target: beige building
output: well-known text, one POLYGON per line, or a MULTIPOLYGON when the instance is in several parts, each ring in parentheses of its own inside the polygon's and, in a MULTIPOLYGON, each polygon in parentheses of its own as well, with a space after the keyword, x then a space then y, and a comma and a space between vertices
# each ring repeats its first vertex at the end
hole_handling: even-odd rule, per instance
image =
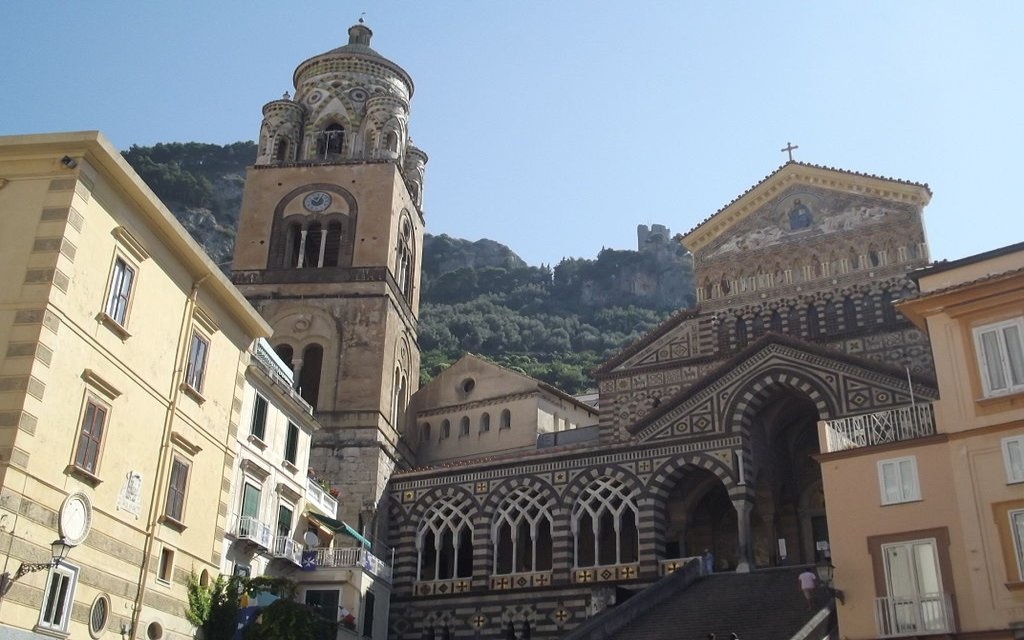
POLYGON ((921 292, 899 305, 900 310, 930 335, 940 398, 933 403, 920 399, 900 409, 822 422, 822 472, 830 526, 836 586, 847 596, 838 611, 842 637, 865 638, 931 635, 962 638, 1024 638, 1024 403, 1024 245, 1019 244, 956 261, 939 263, 912 274, 921 292))
MULTIPOLYGON (((426 464, 442 460, 455 460, 531 451, 545 441, 556 442, 560 433, 598 424, 598 410, 547 384, 489 362, 468 353, 442 372, 416 393, 410 409, 415 415, 416 428, 414 438, 410 438, 416 449, 418 463, 426 464)), ((576 434, 562 434, 563 441, 576 434)))
POLYGON ((193 630, 184 617, 186 574, 219 571, 235 440, 250 343, 270 330, 107 141, 96 132, 0 137, 0 398, 0 570, 6 572, 0 604, 0 638, 73 637, 190 638, 193 630), (51 559, 50 543, 60 537, 75 545, 63 563, 27 573, 19 568, 51 559))

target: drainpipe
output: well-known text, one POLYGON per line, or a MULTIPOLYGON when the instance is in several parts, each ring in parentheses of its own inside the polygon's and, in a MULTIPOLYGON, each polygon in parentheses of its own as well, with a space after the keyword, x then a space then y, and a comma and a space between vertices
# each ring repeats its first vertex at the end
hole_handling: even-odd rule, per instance
POLYGON ((179 340, 174 360, 174 365, 168 397, 169 401, 165 416, 156 472, 151 492, 143 561, 140 570, 139 586, 133 607, 130 638, 137 637, 144 600, 148 585, 149 570, 159 522, 160 506, 160 488, 164 486, 168 469, 167 460, 171 449, 170 438, 181 390, 181 374, 184 369, 191 335, 190 330, 199 289, 209 274, 205 274, 194 281, 184 306, 179 333, 179 340))

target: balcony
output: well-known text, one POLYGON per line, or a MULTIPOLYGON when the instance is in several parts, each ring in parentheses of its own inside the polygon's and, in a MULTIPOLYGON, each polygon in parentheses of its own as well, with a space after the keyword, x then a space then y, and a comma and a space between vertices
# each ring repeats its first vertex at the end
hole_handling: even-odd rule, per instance
POLYGON ((950 595, 940 592, 902 597, 875 598, 876 631, 879 638, 886 638, 908 636, 919 636, 954 632, 954 617, 950 595))
POLYGON ((301 567, 301 558, 303 546, 287 536, 275 536, 272 542, 272 546, 270 550, 273 557, 287 560, 301 567))
POLYGON ((935 435, 936 432, 931 403, 922 403, 915 405, 886 411, 843 418, 826 422, 826 445, 828 453, 909 440, 935 435))
POLYGON ((337 500, 326 491, 320 487, 314 479, 307 477, 306 484, 306 493, 305 497, 308 504, 314 507, 323 514, 333 518, 337 515, 337 500))
POLYGON ((316 550, 316 567, 359 567, 380 578, 390 582, 392 577, 392 569, 384 562, 362 547, 355 547, 351 548, 320 548, 316 550))
POLYGON ((242 516, 236 513, 232 519, 236 526, 231 531, 239 540, 247 540, 264 549, 270 549, 272 544, 272 534, 270 526, 251 516, 242 516))

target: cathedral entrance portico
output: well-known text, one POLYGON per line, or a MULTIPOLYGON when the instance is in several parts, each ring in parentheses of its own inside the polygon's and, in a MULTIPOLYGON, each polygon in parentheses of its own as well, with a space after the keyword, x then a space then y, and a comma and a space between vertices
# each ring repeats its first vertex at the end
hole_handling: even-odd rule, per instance
POLYGON ((730 498, 729 492, 722 480, 709 470, 692 465, 686 465, 671 476, 673 483, 663 503, 664 521, 664 555, 665 559, 699 556, 707 549, 713 555, 715 571, 734 568, 738 563, 739 538, 737 513, 730 498))

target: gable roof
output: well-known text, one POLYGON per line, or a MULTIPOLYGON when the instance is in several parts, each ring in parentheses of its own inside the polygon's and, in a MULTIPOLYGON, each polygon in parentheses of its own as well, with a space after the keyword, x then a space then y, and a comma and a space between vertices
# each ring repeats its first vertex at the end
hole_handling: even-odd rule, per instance
MULTIPOLYGON (((647 414, 637 422, 627 427, 628 431, 635 434, 675 410, 678 406, 702 392, 723 377, 740 367, 742 363, 755 357, 761 352, 776 346, 787 348, 898 379, 906 379, 906 371, 896 366, 856 356, 815 343, 808 342, 788 335, 769 332, 731 358, 726 360, 695 383, 671 397, 664 399, 657 408, 647 414)), ((935 380, 919 376, 912 376, 913 381, 926 391, 925 395, 937 397, 937 384, 935 380)))
POLYGON ((592 371, 593 375, 598 376, 609 373, 616 367, 677 327, 685 320, 697 317, 701 314, 699 308, 682 309, 674 313, 665 320, 635 341, 627 346, 592 371))
POLYGON ((927 184, 796 161, 789 161, 755 184, 684 234, 681 242, 688 251, 695 252, 717 237, 726 229, 752 213, 783 185, 773 189, 775 183, 790 183, 795 182, 811 185, 850 189, 871 195, 894 197, 927 204, 933 194, 927 184))

